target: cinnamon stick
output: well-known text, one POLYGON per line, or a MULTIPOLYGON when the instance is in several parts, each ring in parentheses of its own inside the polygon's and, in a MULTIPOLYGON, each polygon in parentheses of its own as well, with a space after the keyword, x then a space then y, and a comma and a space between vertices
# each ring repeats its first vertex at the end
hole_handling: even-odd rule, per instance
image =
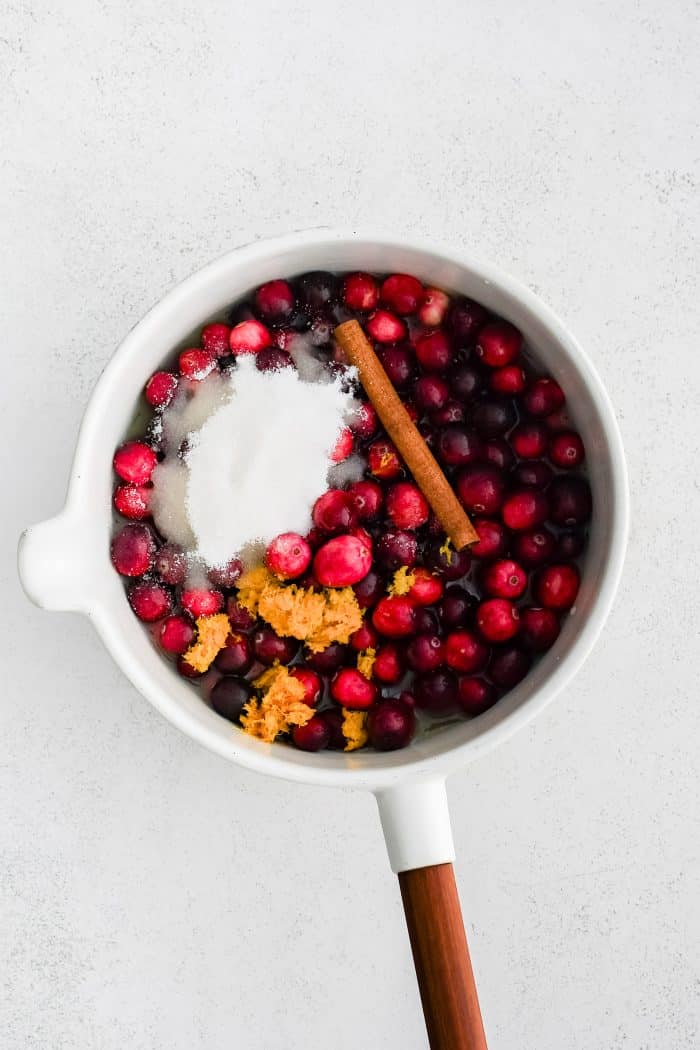
POLYGON ((351 319, 338 326, 334 333, 337 342, 349 360, 358 370, 360 380, 382 423, 457 551, 477 541, 479 537, 446 477, 408 413, 358 322, 351 319))

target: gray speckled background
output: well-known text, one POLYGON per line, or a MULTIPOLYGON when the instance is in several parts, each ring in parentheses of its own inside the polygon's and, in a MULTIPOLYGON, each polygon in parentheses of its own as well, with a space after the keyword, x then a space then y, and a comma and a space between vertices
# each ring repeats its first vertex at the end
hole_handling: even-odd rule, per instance
POLYGON ((305 789, 257 778, 207 754, 164 722, 118 673, 84 619, 38 612, 24 600, 15 576, 14 549, 20 528, 59 509, 82 409, 101 367, 127 330, 175 281, 231 246, 260 236, 322 223, 381 225, 438 236, 495 259, 534 288, 564 316, 589 350, 617 405, 631 466, 634 507, 630 553, 621 592, 604 637, 567 694, 525 732, 450 782, 462 892, 491 1050, 694 1050, 700 1039, 697 524, 700 509, 695 474, 700 408, 698 10, 696 2, 515 3, 240 2, 0 1, 2 232, 2 513, 3 671, 1 739, 2 1045, 10 1050, 219 1050, 420 1050, 426 1045, 395 880, 388 869, 372 797, 305 789))

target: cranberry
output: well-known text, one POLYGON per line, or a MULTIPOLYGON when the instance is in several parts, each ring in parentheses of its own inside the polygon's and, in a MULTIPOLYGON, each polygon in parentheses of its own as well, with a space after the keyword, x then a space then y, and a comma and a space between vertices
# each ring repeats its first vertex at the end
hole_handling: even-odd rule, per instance
POLYGON ((181 375, 193 381, 201 381, 214 371, 217 366, 216 356, 206 350, 198 348, 190 348, 180 353, 178 360, 178 367, 181 375))
POLYGON ((412 669, 419 673, 425 673, 435 670, 444 663, 445 655, 441 638, 437 634, 421 633, 412 638, 406 650, 407 661, 412 669))
POLYGON ((395 343, 404 338, 407 332, 405 323, 395 314, 379 309, 370 314, 366 327, 368 335, 377 343, 395 343))
POLYGON ((425 675, 417 676, 414 685, 414 693, 417 707, 434 715, 441 715, 449 713, 454 709, 457 697, 457 681, 453 671, 445 669, 439 669, 425 675))
POLYGON ((516 413, 511 400, 492 397, 485 397, 475 405, 472 414, 472 421, 478 432, 487 437, 502 435, 516 423, 516 413))
POLYGON ((277 347, 267 347, 257 353, 255 359, 256 368, 262 372, 267 372, 278 371, 285 368, 295 368, 294 362, 290 354, 286 351, 277 347))
POLYGON ((232 327, 241 322, 254 319, 254 314, 248 301, 232 306, 228 313, 228 322, 232 327))
POLYGON ((494 654, 489 667, 489 675, 494 683, 504 689, 514 688, 527 674, 532 664, 532 657, 530 653, 516 646, 507 646, 494 654))
POLYGON ((377 431, 379 427, 379 421, 376 411, 370 402, 361 402, 358 406, 353 416, 350 427, 354 434, 361 440, 366 440, 372 437, 377 431))
MULTIPOLYGON (((435 609, 417 605, 414 610, 414 630, 416 634, 435 634, 440 632, 440 624, 435 609)), ((414 600, 409 592, 409 597, 414 600)))
POLYGON ((222 610, 224 605, 224 598, 222 592, 215 590, 208 590, 200 588, 191 588, 182 592, 180 600, 182 607, 194 618, 214 615, 222 610))
POLYGON ((540 571, 535 581, 534 592, 539 603, 547 608, 562 610, 570 609, 576 599, 580 582, 580 574, 575 565, 566 564, 548 566, 540 571))
POLYGON ((253 308, 258 318, 267 325, 277 326, 287 324, 294 314, 296 304, 293 290, 286 280, 276 279, 259 286, 253 298, 253 308))
POLYGON ((315 316, 311 322, 309 328, 309 335, 312 346, 317 347, 327 347, 331 340, 336 323, 334 317, 327 313, 320 313, 315 316))
POLYGON ((337 299, 339 295, 339 279, 332 273, 324 271, 311 271, 297 278, 297 284, 301 301, 304 307, 312 313, 316 313, 337 299))
POLYGON ((353 710, 367 710, 376 700, 378 691, 376 685, 365 677, 361 672, 354 668, 341 668, 335 675, 330 684, 330 692, 333 699, 344 707, 353 710))
POLYGON ((230 622, 231 626, 234 631, 250 631, 254 626, 256 621, 254 616, 233 597, 228 597, 226 604, 226 612, 230 622))
POLYGON ((361 272, 347 274, 343 282, 343 299, 346 305, 350 310, 363 311, 369 311, 375 309, 379 300, 379 288, 376 279, 369 274, 361 272))
POLYGON ((350 534, 361 542, 371 554, 373 553, 374 543, 372 536, 370 534, 365 528, 357 526, 350 530, 350 534))
POLYGON ((562 469, 570 469, 579 465, 583 462, 585 455, 585 449, 580 435, 573 431, 562 431, 552 436, 549 443, 549 457, 554 464, 562 469))
POLYGON ((390 637, 400 637, 413 633, 414 625, 414 606, 407 596, 389 596, 381 599, 375 607, 372 616, 372 623, 380 634, 390 637))
POLYGON ((480 458, 482 450, 482 443, 476 432, 458 424, 445 427, 439 434, 436 447, 437 456, 442 463, 448 466, 462 466, 473 462, 480 458))
POLYGON ((418 430, 428 447, 432 449, 434 445, 436 436, 435 431, 431 424, 426 420, 421 420, 417 427, 418 430))
POLYGON ((373 606, 377 603, 384 592, 385 588, 385 582, 382 576, 373 570, 370 570, 363 580, 354 585, 353 589, 359 605, 362 610, 373 606))
POLYGON ((514 396, 522 393, 525 388, 526 380, 525 373, 522 368, 517 365, 508 365, 494 369, 489 378, 489 385, 491 390, 495 393, 506 396, 514 396))
POLYGON ((332 463, 336 464, 341 462, 348 458, 352 452, 354 447, 354 439, 353 434, 349 427, 344 427, 341 431, 333 447, 329 456, 332 463))
POLYGON ((195 679, 203 677, 204 672, 200 671, 194 667, 181 655, 176 657, 175 666, 178 673, 181 677, 188 679, 195 679))
POLYGON ((561 533, 557 539, 556 550, 556 559, 567 560, 578 558, 583 552, 586 545, 586 536, 584 532, 580 530, 569 530, 561 533))
POLYGON ((382 489, 378 483, 370 480, 360 480, 349 485, 346 491, 352 509, 357 518, 361 521, 370 521, 377 518, 382 507, 383 501, 382 489))
POLYGON ((377 751, 389 751, 404 748, 409 744, 415 732, 416 719, 413 710, 402 701, 392 698, 386 698, 377 703, 368 716, 367 729, 370 743, 377 751))
POLYGON ((293 579, 303 574, 308 569, 313 555, 310 546, 298 533, 288 532, 278 536, 268 545, 265 556, 265 562, 269 570, 283 579, 293 579))
POLYGON ((390 487, 386 501, 386 510, 389 518, 398 529, 415 529, 427 522, 429 514, 429 505, 421 491, 415 484, 407 482, 400 482, 390 487))
POLYGON ((380 294, 382 303, 398 314, 405 315, 414 314, 417 310, 424 297, 424 289, 419 280, 413 276, 406 274, 394 274, 385 279, 382 285, 380 294))
POLYGON ((115 490, 113 498, 114 507, 123 517, 133 520, 141 520, 149 516, 149 503, 152 489, 146 486, 125 484, 118 486, 115 490))
POLYGON ((391 529, 384 531, 377 542, 377 558, 381 566, 391 572, 403 566, 410 568, 416 563, 418 548, 416 538, 411 532, 400 529, 391 529))
POLYGON ((135 577, 141 576, 149 570, 152 566, 155 547, 155 540, 152 532, 148 526, 136 523, 131 523, 124 526, 121 530, 113 539, 111 545, 111 559, 114 567, 122 576, 135 577))
POLYGON ((558 410, 563 406, 565 399, 564 393, 558 383, 551 378, 543 377, 535 380, 522 395, 521 401, 524 409, 529 416, 540 417, 548 416, 558 410))
POLYGON ((463 587, 453 585, 448 587, 438 607, 439 616, 443 626, 449 630, 466 625, 472 618, 476 603, 476 599, 463 587))
POLYGON ((316 527, 324 532, 330 533, 347 530, 353 527, 357 521, 350 494, 340 489, 330 489, 316 500, 312 512, 312 519, 316 527))
POLYGON ((486 640, 492 642, 504 642, 515 636, 519 629, 519 616, 518 609, 508 599, 494 598, 482 602, 477 609, 476 620, 479 629, 486 640))
POLYGON ((515 531, 522 531, 533 528, 545 521, 549 512, 549 502, 546 496, 540 491, 528 489, 517 490, 506 498, 503 504, 501 512, 503 520, 507 527, 515 531))
POLYGON ((185 581, 188 566, 186 555, 182 548, 174 544, 169 543, 163 545, 158 551, 154 560, 154 569, 164 583, 174 586, 181 584, 185 581))
POLYGON ((520 486, 541 489, 545 488, 551 481, 554 476, 552 469, 544 460, 530 460, 518 464, 513 471, 512 476, 515 482, 520 486))
POLYGON ((416 372, 415 360, 411 351, 402 346, 387 346, 380 350, 378 356, 385 371, 392 384, 398 388, 403 388, 415 378, 416 372))
POLYGON ((153 374, 146 384, 145 391, 146 398, 150 405, 155 408, 162 408, 168 405, 174 396, 178 383, 178 377, 170 372, 160 371, 153 374))
POLYGON ((461 469, 457 475, 455 481, 457 494, 465 507, 469 510, 481 515, 490 515, 496 513, 500 508, 503 502, 505 487, 503 474, 496 467, 489 465, 470 465, 461 469))
POLYGON ((529 607, 520 610, 521 624, 521 639, 530 648, 537 652, 542 652, 547 650, 555 643, 560 631, 559 617, 551 609, 534 607, 529 607))
POLYGON ((519 354, 522 344, 522 335, 518 329, 506 321, 497 321, 483 326, 479 332, 476 344, 476 354, 489 367, 498 368, 509 365, 519 354))
POLYGON ((360 540, 351 535, 341 535, 326 542, 315 554, 313 564, 314 577, 320 586, 331 587, 343 587, 358 583, 371 570, 372 554, 360 540))
POLYGON ((429 328, 435 328, 440 326, 443 322, 446 316, 449 306, 449 297, 441 290, 434 288, 427 288, 424 293, 422 302, 418 310, 418 319, 423 326, 429 328))
POLYGON ((293 726, 291 733, 292 742, 299 749, 310 752, 316 752, 326 748, 329 744, 331 735, 330 728, 326 720, 319 715, 314 715, 306 724, 293 726))
POLYGON ((230 334, 229 343, 231 351, 234 355, 246 353, 257 353, 272 345, 272 337, 267 327, 257 320, 246 320, 233 327, 230 334))
POLYGON ((242 563, 239 559, 233 558, 223 565, 210 568, 207 572, 207 578, 216 588, 232 588, 236 583, 242 573, 243 569, 242 563))
POLYGON ((475 518, 472 523, 479 537, 479 541, 471 545, 470 552, 475 557, 484 559, 502 556, 507 551, 509 540, 509 534, 501 522, 494 519, 482 518, 475 518))
POLYGON ((316 706, 322 694, 322 681, 318 673, 310 668, 302 665, 296 665, 290 669, 290 675, 295 679, 301 683, 304 688, 304 693, 303 702, 312 707, 316 706))
POLYGON ((461 363, 452 367, 447 376, 454 397, 463 402, 468 402, 474 399, 482 390, 485 382, 483 373, 476 365, 461 363))
POLYGON ((423 567, 412 568, 413 582, 407 596, 417 605, 431 605, 440 600, 444 592, 444 585, 441 579, 433 574, 427 569, 423 567))
POLYGON ((544 426, 535 422, 522 422, 515 427, 509 437, 512 448, 521 459, 537 459, 545 453, 548 443, 548 432, 544 426))
POLYGON ((250 669, 253 661, 253 652, 250 640, 245 634, 237 633, 231 633, 227 638, 224 648, 219 651, 214 661, 215 667, 224 674, 237 673, 243 675, 250 669))
POLYGON ((404 690, 400 692, 398 699, 405 707, 412 711, 415 709, 415 697, 413 693, 409 691, 404 690))
POLYGON ((451 330, 458 345, 464 347, 470 346, 474 341, 479 329, 487 319, 487 312, 483 306, 466 298, 453 301, 448 320, 451 330))
POLYGON ((493 437, 483 443, 481 447, 481 457, 482 461, 496 467, 500 470, 505 472, 511 469, 515 462, 515 456, 507 440, 500 437, 493 437))
POLYGON ((282 664, 287 664, 292 661, 298 650, 299 644, 296 639, 280 636, 269 626, 263 625, 254 632, 252 639, 255 658, 269 667, 277 661, 282 664))
POLYGON ((142 581, 132 586, 129 591, 128 599, 132 609, 138 618, 144 622, 151 623, 163 618, 172 611, 172 603, 170 593, 160 584, 142 581))
POLYGON ((451 581, 462 578, 469 570, 471 563, 471 555, 468 549, 457 551, 443 539, 434 540, 426 550, 425 560, 426 564, 433 572, 438 573, 446 580, 451 581))
POLYGON ((414 386, 414 394, 417 405, 424 413, 433 413, 442 408, 448 401, 450 394, 450 389, 446 381, 438 375, 431 374, 420 377, 414 386))
POLYGON ((544 525, 520 533, 513 539, 513 552, 516 558, 529 568, 540 566, 551 560, 555 553, 557 543, 551 532, 544 525))
POLYGON ((565 405, 564 405, 544 418, 544 423, 551 432, 556 432, 564 430, 570 430, 572 426, 572 422, 565 405))
POLYGON ((228 354, 230 350, 229 344, 230 330, 229 326, 222 323, 211 323, 202 330, 201 337, 202 346, 206 351, 215 356, 224 356, 228 354))
POLYGON ((446 402, 442 408, 432 413, 430 418, 433 425, 440 427, 445 427, 455 423, 459 424, 465 422, 466 414, 464 406, 455 400, 451 399, 446 402))
POLYGON ((493 562, 485 568, 482 577, 484 591, 492 597, 515 599, 523 594, 527 586, 527 575, 523 568, 516 562, 510 559, 502 559, 493 562))
POLYGON ((393 643, 386 642, 377 649, 372 672, 374 678, 386 685, 394 685, 405 675, 406 667, 402 654, 397 645, 393 643))
POLYGON ((334 708, 326 710, 315 716, 322 720, 329 731, 328 748, 335 750, 344 750, 346 746, 347 742, 343 732, 344 714, 339 708, 335 707, 334 708))
POLYGON ((195 629, 190 619, 182 615, 173 615, 164 620, 158 632, 158 639, 161 646, 166 652, 180 655, 190 648, 195 638, 195 629))
POLYGON ((149 482, 154 469, 158 462, 156 453, 145 443, 137 441, 129 441, 122 445, 115 453, 113 459, 114 470, 121 479, 134 485, 143 485, 149 482))
POLYGON ((488 659, 489 650, 482 640, 470 631, 462 629, 448 635, 445 642, 445 658, 448 666, 454 670, 465 673, 472 673, 484 667, 488 659))
POLYGON ((306 663, 314 670, 322 674, 331 674, 344 664, 348 658, 349 650, 348 646, 338 643, 331 643, 326 649, 315 653, 308 653, 306 656, 306 663))
POLYGON ((350 636, 350 645, 356 652, 361 652, 371 648, 376 648, 378 641, 378 637, 377 633, 371 625, 363 622, 362 626, 350 636))
POLYGON ((397 450, 391 441, 387 439, 378 439, 370 445, 367 455, 369 472, 376 477, 386 480, 395 478, 401 474, 403 469, 397 450))
POLYGON ((420 336, 415 343, 416 356, 422 368, 430 372, 442 372, 446 370, 453 360, 453 351, 450 339, 444 331, 438 329, 420 336))
POLYGON ((249 683, 244 679, 231 676, 227 676, 220 679, 213 687, 210 694, 210 701, 213 708, 216 713, 234 723, 238 723, 244 708, 251 698, 252 689, 249 683))
POLYGON ((592 505, 591 491, 587 481, 579 477, 572 477, 560 476, 555 478, 549 487, 548 494, 551 506, 550 513, 551 520, 557 525, 562 526, 580 525, 588 521, 591 515, 592 505))
POLYGON ((490 708, 497 700, 496 692, 493 686, 483 678, 475 677, 459 676, 457 691, 457 702, 463 713, 470 717, 475 717, 490 708))

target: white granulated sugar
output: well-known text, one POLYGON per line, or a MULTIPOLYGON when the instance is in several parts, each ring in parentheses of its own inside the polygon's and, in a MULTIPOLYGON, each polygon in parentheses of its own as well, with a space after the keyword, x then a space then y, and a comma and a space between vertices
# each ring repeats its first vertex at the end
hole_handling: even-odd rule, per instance
POLYGON ((176 455, 167 455, 164 460, 156 465, 152 477, 153 487, 150 503, 151 512, 158 531, 170 541, 178 544, 186 550, 192 550, 195 545, 195 537, 188 518, 186 507, 188 471, 184 462, 176 455))
POLYGON ((348 483, 357 481, 364 477, 366 462, 362 456, 358 455, 352 455, 341 462, 332 466, 328 473, 328 482, 331 487, 336 488, 342 488, 348 483))

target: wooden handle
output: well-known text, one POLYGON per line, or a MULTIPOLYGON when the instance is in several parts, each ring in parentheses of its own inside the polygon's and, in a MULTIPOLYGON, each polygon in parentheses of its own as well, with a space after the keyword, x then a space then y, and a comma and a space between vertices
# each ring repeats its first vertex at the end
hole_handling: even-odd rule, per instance
POLYGON ((487 1047, 452 864, 446 863, 402 872, 398 875, 411 945, 431 1050, 487 1050, 487 1047))

